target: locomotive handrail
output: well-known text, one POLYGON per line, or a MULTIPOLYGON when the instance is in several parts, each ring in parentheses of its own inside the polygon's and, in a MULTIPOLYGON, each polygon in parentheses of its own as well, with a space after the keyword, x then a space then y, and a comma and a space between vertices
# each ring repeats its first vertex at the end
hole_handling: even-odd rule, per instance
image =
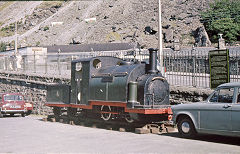
POLYGON ((108 77, 112 76, 117 77, 125 76, 128 75, 128 72, 119 72, 115 73, 112 73, 114 74, 108 73, 95 74, 90 77, 94 78, 97 78, 108 77))
POLYGON ((108 77, 112 75, 109 73, 102 73, 100 74, 94 74, 90 77, 95 78, 108 77))
POLYGON ((152 80, 152 81, 160 79, 159 80, 165 81, 166 79, 163 77, 154 77, 152 80))
POLYGON ((128 72, 117 72, 112 74, 114 75, 112 76, 118 76, 116 77, 124 76, 128 75, 128 72))

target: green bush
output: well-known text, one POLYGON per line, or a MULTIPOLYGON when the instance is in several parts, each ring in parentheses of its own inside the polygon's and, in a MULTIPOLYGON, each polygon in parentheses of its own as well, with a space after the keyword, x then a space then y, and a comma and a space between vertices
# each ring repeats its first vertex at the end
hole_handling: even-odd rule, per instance
POLYGON ((223 36, 226 40, 226 42, 233 43, 231 42, 239 41, 240 39, 240 0, 215 0, 215 3, 210 4, 210 8, 204 12, 201 13, 202 21, 203 22, 207 32, 212 42, 217 42, 219 33, 223 34, 223 36))
POLYGON ((49 27, 47 26, 46 25, 43 29, 43 31, 45 31, 49 30, 49 27))
POLYGON ((0 45, 0 52, 6 51, 6 49, 7 45, 5 43, 1 42, 0 45))

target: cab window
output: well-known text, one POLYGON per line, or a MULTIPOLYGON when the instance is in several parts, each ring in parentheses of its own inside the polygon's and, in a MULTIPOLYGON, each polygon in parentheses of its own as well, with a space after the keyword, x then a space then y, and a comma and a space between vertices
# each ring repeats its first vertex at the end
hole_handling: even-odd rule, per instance
POLYGON ((234 88, 223 88, 216 90, 213 95, 210 99, 210 102, 223 103, 232 103, 233 99, 234 92, 234 88))

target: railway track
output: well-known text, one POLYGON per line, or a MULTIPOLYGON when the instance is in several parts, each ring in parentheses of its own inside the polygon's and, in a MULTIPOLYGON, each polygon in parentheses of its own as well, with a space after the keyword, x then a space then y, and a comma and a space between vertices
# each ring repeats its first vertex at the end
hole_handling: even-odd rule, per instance
POLYGON ((169 133, 176 132, 176 129, 171 125, 165 122, 157 123, 153 123, 149 124, 145 123, 128 123, 120 120, 116 120, 104 121, 101 119, 86 118, 77 116, 73 117, 70 117, 66 115, 57 116, 53 115, 48 115, 48 117, 47 118, 43 118, 43 121, 56 122, 73 125, 77 125, 94 128, 98 128, 102 129, 113 130, 123 132, 133 132, 139 134, 146 134, 150 133, 155 134, 164 134, 169 133))

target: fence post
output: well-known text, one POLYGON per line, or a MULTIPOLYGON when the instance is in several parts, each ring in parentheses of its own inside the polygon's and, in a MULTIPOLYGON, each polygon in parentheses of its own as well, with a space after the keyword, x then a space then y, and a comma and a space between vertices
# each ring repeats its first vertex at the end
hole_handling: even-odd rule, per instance
POLYGON ((58 53, 58 69, 59 75, 61 75, 61 71, 60 60, 60 54, 61 50, 59 48, 58 53))
POLYGON ((45 74, 47 74, 47 60, 48 56, 46 54, 45 59, 45 74))
POLYGON ((8 59, 6 55, 4 58, 5 68, 6 72, 8 69, 8 60, 6 59, 8 59))
POLYGON ((192 86, 195 87, 196 87, 196 80, 195 82, 196 78, 196 73, 195 75, 196 71, 196 53, 194 45, 191 51, 193 63, 192 66, 193 66, 192 79, 192 86))
POLYGON ((22 56, 22 61, 23 65, 22 63, 23 67, 23 72, 27 71, 26 70, 26 63, 25 65, 26 58, 23 54, 22 56))
POLYGON ((34 73, 36 73, 36 54, 34 49, 34 73))

